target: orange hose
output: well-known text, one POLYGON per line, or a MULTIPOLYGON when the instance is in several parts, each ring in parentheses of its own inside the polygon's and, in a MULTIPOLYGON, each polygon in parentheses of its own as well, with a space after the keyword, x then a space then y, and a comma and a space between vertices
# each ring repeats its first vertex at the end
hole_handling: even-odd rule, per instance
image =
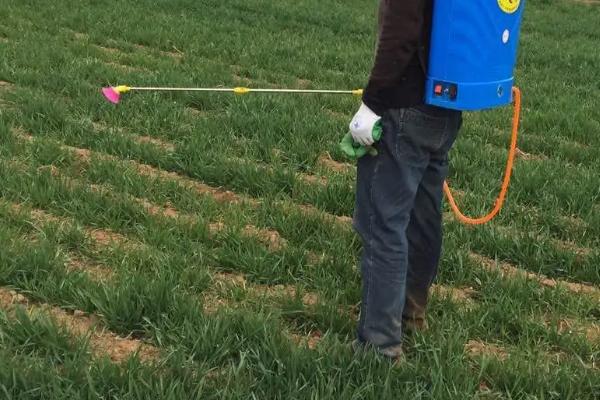
POLYGON ((477 218, 471 218, 466 216, 462 213, 457 205, 447 182, 444 182, 444 191, 451 208, 459 220, 464 223, 470 225, 482 225, 494 219, 501 210, 503 206, 510 183, 514 161, 516 153, 521 109, 521 93, 519 88, 513 87, 512 93, 514 100, 514 112, 512 124, 512 133, 510 147, 504 177, 500 192, 495 202, 494 208, 485 216, 477 218))

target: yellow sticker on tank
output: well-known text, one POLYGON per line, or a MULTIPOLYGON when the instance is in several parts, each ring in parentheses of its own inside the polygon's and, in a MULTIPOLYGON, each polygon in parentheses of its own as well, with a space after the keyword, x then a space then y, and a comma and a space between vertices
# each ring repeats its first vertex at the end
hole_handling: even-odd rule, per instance
POLYGON ((498 0, 498 3, 501 9, 505 12, 511 14, 517 11, 520 5, 521 0, 498 0))

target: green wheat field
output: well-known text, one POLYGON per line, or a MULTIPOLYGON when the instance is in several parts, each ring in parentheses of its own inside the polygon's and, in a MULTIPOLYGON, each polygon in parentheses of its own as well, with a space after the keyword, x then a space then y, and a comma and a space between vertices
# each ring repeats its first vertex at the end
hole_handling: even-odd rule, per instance
MULTIPOLYGON (((428 316, 430 330, 405 338, 406 361, 395 365, 370 353, 351 352, 360 300, 359 241, 350 224, 353 211, 355 167, 337 147, 360 100, 352 96, 129 93, 118 106, 104 102, 99 89, 107 85, 353 89, 365 86, 375 46, 377 0, 78 0, 0 0, 0 399, 599 399, 600 391, 600 5, 597 1, 527 0, 516 78, 523 95, 521 138, 508 202, 499 217, 485 227, 464 227, 446 208, 444 253, 428 316)), ((471 215, 483 215, 494 203, 506 159, 512 110, 508 108, 469 114, 452 155, 450 183, 461 206, 471 215)))

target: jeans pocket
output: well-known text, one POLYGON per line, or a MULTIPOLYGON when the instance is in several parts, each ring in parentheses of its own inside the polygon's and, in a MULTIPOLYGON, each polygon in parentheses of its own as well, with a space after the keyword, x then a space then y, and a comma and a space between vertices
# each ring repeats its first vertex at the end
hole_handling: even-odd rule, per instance
POLYGON ((412 125, 427 129, 434 130, 443 130, 446 128, 449 117, 444 115, 432 115, 418 108, 414 107, 411 107, 406 109, 404 120, 412 125))
POLYGON ((429 116, 417 110, 408 109, 405 115, 405 118, 396 138, 396 154, 401 160, 410 162, 412 164, 420 164, 427 161, 431 153, 436 151, 445 140, 445 121, 434 117, 429 116))

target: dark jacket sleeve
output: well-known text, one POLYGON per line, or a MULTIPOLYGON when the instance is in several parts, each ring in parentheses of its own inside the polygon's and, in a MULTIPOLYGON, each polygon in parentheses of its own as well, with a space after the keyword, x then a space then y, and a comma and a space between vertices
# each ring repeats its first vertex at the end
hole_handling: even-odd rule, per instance
POLYGON ((424 22, 424 0, 381 0, 379 15, 379 30, 378 41, 374 64, 363 98, 364 103, 376 113, 381 114, 399 82, 418 49, 424 22))

